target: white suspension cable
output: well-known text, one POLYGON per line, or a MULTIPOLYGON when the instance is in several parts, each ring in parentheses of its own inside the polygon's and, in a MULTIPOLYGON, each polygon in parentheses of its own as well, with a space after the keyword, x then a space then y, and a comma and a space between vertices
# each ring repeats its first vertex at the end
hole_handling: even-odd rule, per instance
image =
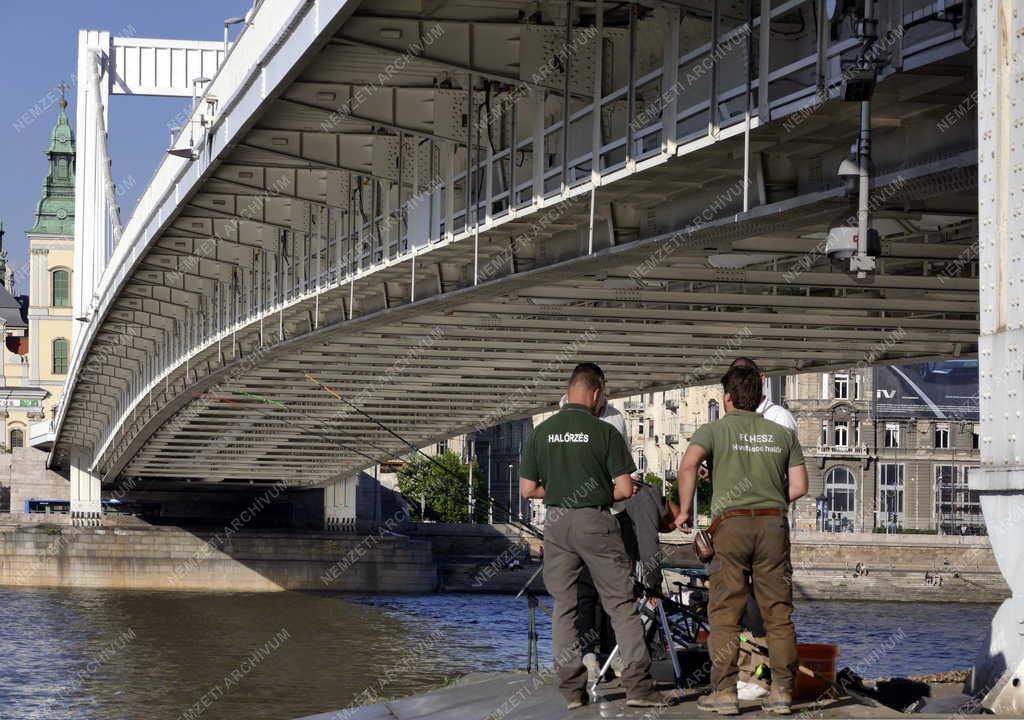
POLYGON ((119 206, 117 200, 116 186, 112 178, 111 163, 107 142, 107 133, 105 125, 103 104, 100 84, 101 60, 98 52, 93 52, 93 64, 91 76, 91 94, 96 113, 98 149, 101 162, 99 164, 103 175, 102 179, 104 190, 106 208, 115 246, 120 242, 123 230, 121 222, 119 206))

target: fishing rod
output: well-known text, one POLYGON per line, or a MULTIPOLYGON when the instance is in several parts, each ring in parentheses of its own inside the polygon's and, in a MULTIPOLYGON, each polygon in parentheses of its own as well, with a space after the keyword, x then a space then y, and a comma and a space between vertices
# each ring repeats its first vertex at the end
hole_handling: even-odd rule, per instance
MULTIPOLYGON (((345 450, 351 451, 367 460, 372 464, 378 464, 378 459, 335 438, 329 437, 321 432, 317 427, 300 420, 297 424, 299 428, 308 431, 313 435, 323 440, 329 444, 334 444, 345 450)), ((296 413, 284 403, 243 391, 237 393, 252 398, 262 404, 275 406, 283 409, 286 414, 292 415, 296 413)), ((259 407, 254 407, 262 416, 277 419, 279 414, 274 411, 263 412, 259 407)), ((416 505, 416 499, 407 496, 399 490, 398 493, 411 507, 416 505)), ((461 482, 462 479, 442 465, 438 465, 444 470, 461 482)), ((367 441, 367 443, 381 452, 387 453, 388 451, 367 441)))
MULTIPOLYGON (((374 465, 378 463, 378 459, 339 440, 322 434, 315 426, 311 426, 304 421, 300 419, 297 424, 302 429, 309 432, 330 444, 334 444, 345 450, 350 451, 368 460, 374 465)), ((242 391, 238 391, 238 394, 253 398, 261 404, 274 406, 282 408, 287 415, 293 415, 297 413, 283 403, 242 391)), ((271 411, 269 415, 265 412, 260 411, 258 407, 249 405, 259 411, 264 417, 279 418, 278 413, 271 411)), ((387 452, 382 449, 368 442, 367 443, 382 452, 387 452)))
MULTIPOLYGON (((342 396, 310 374, 304 373, 305 377, 328 394, 347 405, 408 447, 415 453, 420 455, 447 474, 461 482, 462 478, 411 442, 407 440, 381 421, 342 396)), ((510 524, 516 525, 539 539, 543 540, 544 536, 542 532, 528 522, 517 519, 513 520, 511 510, 488 496, 487 500, 491 507, 504 511, 510 524)))

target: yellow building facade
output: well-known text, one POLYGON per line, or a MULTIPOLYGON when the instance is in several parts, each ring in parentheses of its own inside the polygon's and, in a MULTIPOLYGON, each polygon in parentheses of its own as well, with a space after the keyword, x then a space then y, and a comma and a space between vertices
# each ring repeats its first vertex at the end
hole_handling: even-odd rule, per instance
POLYGON ((0 379, 0 421, 3 427, 3 445, 7 450, 32 445, 45 448, 53 433, 50 425, 61 397, 70 362, 73 317, 72 312, 75 144, 66 108, 68 104, 62 99, 58 118, 46 153, 49 167, 43 186, 43 195, 37 206, 34 226, 26 232, 29 242, 29 297, 15 298, 11 273, 3 271, 4 286, 0 291, 0 322, 4 322, 3 375, 0 379))

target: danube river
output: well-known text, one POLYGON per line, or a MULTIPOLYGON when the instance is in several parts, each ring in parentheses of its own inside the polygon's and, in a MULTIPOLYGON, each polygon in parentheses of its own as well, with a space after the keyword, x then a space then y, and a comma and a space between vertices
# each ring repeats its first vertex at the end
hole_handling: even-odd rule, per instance
MULTIPOLYGON (((464 672, 520 669, 526 664, 526 601, 496 595, 348 596, 306 593, 239 594, 29 589, 1 588, 0 599, 0 719, 81 718, 172 720, 191 718, 289 718, 343 708, 357 701, 403 696, 434 687, 464 672)), ((920 674, 970 666, 995 605, 805 602, 798 605, 796 619, 800 640, 841 644, 840 666, 850 665, 867 677, 920 674)), ((550 628, 545 614, 539 612, 543 665, 550 664, 550 628)))

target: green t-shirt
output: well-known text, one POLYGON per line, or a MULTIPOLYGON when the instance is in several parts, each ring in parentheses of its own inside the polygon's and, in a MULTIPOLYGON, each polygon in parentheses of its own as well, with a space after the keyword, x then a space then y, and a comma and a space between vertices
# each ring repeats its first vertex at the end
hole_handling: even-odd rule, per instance
POLYGON ((804 457, 795 433, 783 426, 768 420, 754 411, 733 410, 718 420, 701 426, 689 441, 706 449, 708 466, 711 471, 712 491, 711 514, 713 518, 728 509, 747 508, 788 507, 786 480, 788 468, 804 464, 804 457))
POLYGON ((613 502, 613 478, 634 472, 636 468, 623 437, 613 426, 596 418, 584 405, 566 404, 560 411, 537 426, 529 436, 523 448, 520 461, 520 477, 539 482, 545 489, 545 505, 574 508, 610 506, 613 502))

